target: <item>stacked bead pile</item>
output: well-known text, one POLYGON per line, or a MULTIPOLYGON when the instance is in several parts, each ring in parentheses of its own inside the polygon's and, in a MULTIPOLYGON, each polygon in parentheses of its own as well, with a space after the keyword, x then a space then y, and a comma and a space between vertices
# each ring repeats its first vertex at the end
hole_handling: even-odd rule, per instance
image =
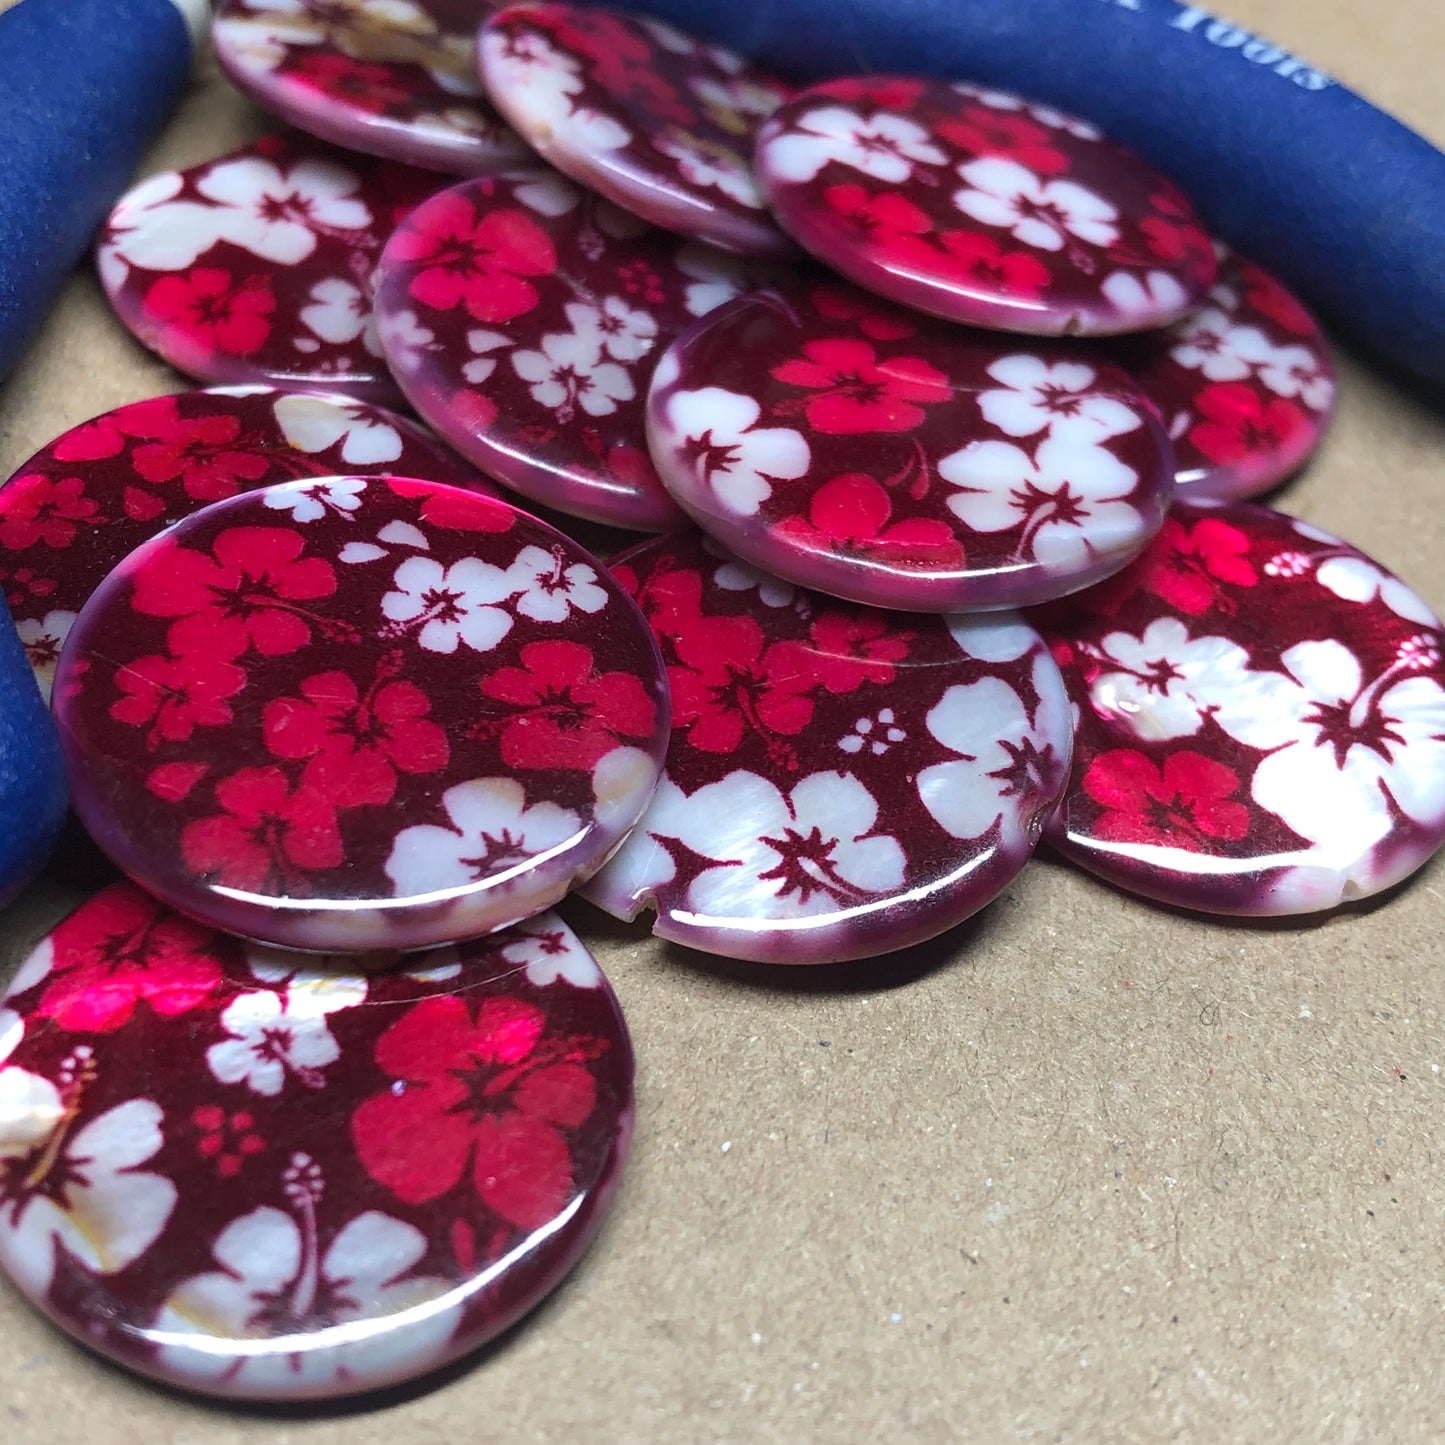
POLYGON ((77 815, 129 878, 94 897, 41 944, 0 1005, 0 1264, 66 1329, 132 1367, 196 1390, 269 1399, 353 1393, 426 1372, 500 1331, 545 1294, 588 1245, 615 1187, 632 1129, 631 1046, 613 995, 578 938, 548 910, 572 889, 623 919, 654 909, 656 933, 724 956, 793 965, 875 956, 933 937, 988 904, 1046 838, 1067 858, 1142 897, 1233 915, 1321 911, 1400 881, 1445 840, 1445 674, 1440 623, 1413 593, 1349 545, 1246 499, 1287 477, 1322 438, 1334 392, 1325 338, 1279 283, 1213 244, 1178 188, 1085 122, 994 90, 884 75, 797 90, 663 24, 559 3, 478 10, 455 0, 225 0, 214 28, 218 57, 240 88, 299 128, 137 188, 118 203, 99 246, 101 281, 137 337, 209 389, 127 405, 55 440, 0 489, 0 564, 19 629, 60 725, 77 815), (576 520, 657 534, 602 562, 569 534, 576 520), (404 399, 441 439, 385 408, 404 399), (562 513, 555 526, 502 497, 562 513))

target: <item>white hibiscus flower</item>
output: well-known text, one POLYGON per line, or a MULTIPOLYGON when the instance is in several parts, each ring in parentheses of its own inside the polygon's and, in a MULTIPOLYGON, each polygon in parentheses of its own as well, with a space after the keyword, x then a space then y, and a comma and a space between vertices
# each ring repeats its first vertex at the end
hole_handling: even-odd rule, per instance
POLYGON ((663 440, 675 463, 690 470, 695 485, 711 493, 728 509, 741 515, 753 515, 771 494, 773 482, 803 477, 812 462, 808 444, 799 432, 783 428, 756 428, 762 410, 754 398, 715 387, 697 390, 675 392, 664 404, 663 440))
POLYGON ((334 478, 267 489, 263 502, 267 509, 290 512, 293 522, 304 524, 320 520, 328 514, 343 516, 358 509, 367 482, 359 478, 334 478))
POLYGON ((212 1074, 222 1083, 243 1085, 256 1094, 276 1098, 292 1079, 309 1090, 325 1087, 325 1069, 340 1057, 340 1051, 322 1015, 314 1010, 304 994, 300 1008, 292 1011, 289 990, 285 998, 270 989, 238 995, 220 1015, 220 1024, 231 1037, 208 1048, 206 1058, 212 1074))
POLYGON ((372 313, 370 303, 357 286, 343 278, 333 277, 318 282, 310 289, 311 304, 301 308, 299 316, 304 325, 316 336, 331 344, 347 344, 361 336, 372 313))
POLYGON ((1361 603, 1370 603, 1377 597, 1397 616, 1437 630, 1441 629, 1441 622, 1423 600, 1403 583, 1360 557, 1343 556, 1330 558, 1321 565, 1315 579, 1332 594, 1345 600, 1361 603))
POLYGON ((1038 356, 1022 354, 1002 358, 989 366, 988 374, 1007 389, 983 391, 978 397, 979 408, 990 423, 1012 437, 1031 436, 1047 428, 1052 436, 1076 435, 1095 442, 1138 429, 1143 424, 1138 410, 1094 389, 1097 377, 1095 369, 1081 362, 1063 361, 1051 365, 1038 356))
POLYGON ((97 1077, 91 1049, 82 1045, 63 1062, 56 1082, 17 1066, 0 1069, 0 1165, 0 1233, 0 1261, 31 1298, 43 1299, 51 1285, 60 1247, 97 1273, 111 1274, 127 1267, 149 1249, 167 1225, 178 1193, 169 1179, 139 1169, 163 1147, 162 1110, 150 1099, 134 1099, 110 1109, 77 1129, 84 1094, 97 1077))
POLYGON ((858 779, 842 772, 820 772, 803 779, 786 796, 767 778, 739 769, 687 796, 666 778, 636 830, 599 879, 598 896, 611 897, 620 889, 636 895, 672 878, 672 863, 657 838, 674 838, 712 863, 690 885, 685 905, 698 923, 744 919, 786 919, 857 913, 885 903, 903 885, 907 857, 896 838, 876 832, 879 810, 875 799, 858 779))
POLYGON ((1445 818, 1445 691, 1424 672, 1440 665, 1439 636, 1423 635, 1400 645, 1395 662, 1378 677, 1367 680, 1354 653, 1335 639, 1299 643, 1280 658, 1287 676, 1280 676, 1265 708, 1218 707, 1214 713, 1221 726, 1237 741, 1269 753, 1256 769, 1251 787, 1255 801, 1344 866, 1393 832, 1399 813, 1422 827, 1435 827, 1445 818))
POLYGON ((997 677, 983 677, 973 684, 950 686, 926 716, 927 729, 940 744, 961 756, 920 770, 917 781, 920 800, 942 828, 955 838, 979 838, 997 825, 1003 845, 1012 850, 1031 846, 1036 837, 1039 804, 1047 797, 1064 761, 1055 754, 1054 741, 1071 737, 1068 703, 1058 668, 1041 652, 1033 668, 1033 680, 1042 700, 1032 721, 1015 688, 997 677))
POLYGON ((1061 251, 1071 234, 1091 245, 1104 247, 1114 244, 1118 237, 1116 208, 1090 190, 1068 180, 1044 180, 1018 162, 993 155, 961 164, 958 172, 969 188, 956 192, 952 200, 961 212, 988 225, 1006 228, 1019 242, 1044 251, 1061 251))
POLYGON ((250 942, 246 950, 246 962, 254 978, 275 990, 284 990, 287 994, 286 1012, 293 1017, 325 1015, 364 1004, 369 991, 368 979, 350 971, 357 963, 356 955, 314 955, 250 942))
POLYGON ((265 157, 250 155, 217 163, 195 185, 200 194, 219 204, 217 216, 223 238, 277 265, 296 265, 314 252, 319 234, 364 232, 374 221, 369 207, 355 195, 363 182, 353 170, 329 161, 310 158, 300 160, 285 171, 265 157))
POLYGON ((103 280, 113 290, 124 282, 131 266, 155 271, 174 271, 189 268, 222 237, 222 213, 215 208, 192 201, 175 201, 184 184, 182 176, 172 170, 147 179, 128 192, 115 207, 107 223, 106 237, 97 254, 103 280))
MULTIPOLYGON (((290 46, 316 44, 320 38, 315 29, 304 22, 288 21, 281 12, 275 17, 241 14, 217 17, 213 22, 213 38, 218 53, 223 54, 228 62, 246 72, 263 74, 278 68, 286 58, 290 46)), ((277 11, 282 12, 290 6, 278 6, 277 11)))
POLYGON ((569 420, 578 406, 591 417, 613 415, 620 402, 632 400, 637 393, 627 369, 612 362, 603 361, 601 347, 596 336, 573 333, 551 333, 543 336, 538 350, 514 350, 510 360, 519 377, 530 384, 531 395, 538 404, 558 412, 560 420, 569 420))
POLYGON ((515 599, 513 605, 518 613, 538 622, 564 623, 574 610, 589 614, 599 612, 607 605, 608 595, 598 583, 598 575, 593 568, 581 563, 568 564, 565 553, 559 548, 553 552, 532 544, 522 549, 506 574, 515 599))
POLYGON ((396 428, 380 418, 372 408, 339 397, 299 394, 287 394, 278 397, 273 406, 273 414, 288 444, 304 453, 317 454, 340 444, 342 461, 358 466, 376 466, 399 459, 403 449, 402 439, 396 428))
POLYGON ((418 825, 399 831, 384 869, 401 897, 466 889, 486 878, 502 883, 509 875, 538 855, 563 846, 579 834, 583 825, 576 814, 548 801, 527 806, 525 788, 513 778, 485 778, 459 784, 443 794, 442 803, 454 827, 418 825))
POLYGON ((1115 554, 1142 539, 1143 519, 1137 509, 1125 500, 1137 483, 1137 474, 1102 447, 1081 445, 1076 436, 1052 436, 1038 446, 1034 459, 1016 445, 995 441, 975 442, 938 462, 939 476, 962 490, 948 498, 948 506, 969 529, 987 533, 1024 527, 1016 555, 1065 570, 1085 564, 1091 557, 1115 554))
POLYGON ((867 120, 855 111, 835 103, 809 111, 794 122, 791 129, 770 139, 764 151, 768 171, 793 184, 812 182, 827 163, 835 161, 893 186, 909 181, 917 164, 940 166, 947 163, 946 153, 932 142, 930 130, 906 118, 882 112, 867 120))
POLYGON ((678 251, 674 259, 677 268, 691 280, 684 293, 685 306, 690 316, 697 317, 705 315, 748 289, 750 285, 745 263, 741 258, 717 250, 701 242, 689 242, 678 251))
POLYGON ((426 650, 450 655, 462 644, 479 653, 490 650, 512 629, 512 614, 494 604, 511 596, 510 580, 502 569, 473 558, 465 558, 447 568, 431 558, 411 557, 399 566, 392 581, 396 590, 384 594, 381 612, 396 626, 386 630, 388 636, 416 632, 419 645, 426 650))
POLYGON ((1269 359, 1273 349, 1264 333, 1257 328, 1235 325, 1228 313, 1213 307, 1206 307, 1179 323, 1172 333, 1179 340, 1170 350, 1171 359, 1180 366, 1192 370, 1199 370, 1206 379, 1216 382, 1240 380, 1250 376, 1258 366, 1269 359))
POLYGON ((627 362, 636 361, 647 355, 656 344, 658 329, 656 318, 648 312, 630 307, 619 297, 611 296, 604 299, 600 307, 578 302, 567 303, 564 311, 575 334, 595 340, 599 348, 615 360, 627 362))
POLYGON ((663 134, 652 137, 653 148, 674 161, 681 176, 693 186, 716 189, 739 204, 761 211, 765 204, 751 170, 740 158, 730 156, 719 150, 706 151, 677 137, 663 134))
POLYGON ((743 563, 735 560, 725 562, 714 571, 713 580, 717 586, 727 591, 744 592, 757 588, 759 602, 772 609, 792 606, 796 596, 795 587, 743 563))
POLYGON ((513 182, 515 198, 522 204, 539 214, 552 218, 567 214, 581 202, 583 191, 558 173, 546 170, 507 172, 504 177, 513 182))
POLYGON ((1129 318, 1156 317, 1175 314, 1184 310, 1189 304, 1189 295, 1176 278, 1163 270, 1150 270, 1143 279, 1131 272, 1119 271, 1108 276, 1100 285, 1100 291, 1122 315, 1129 318))
POLYGON ((483 31, 478 58, 488 91, 509 98, 508 118, 523 135, 545 146, 561 138, 566 146, 591 154, 619 149, 631 142, 632 133, 612 119, 586 107, 576 107, 575 98, 584 87, 578 61, 553 47, 539 32, 526 30, 509 34, 483 31))
POLYGON ((508 941, 501 951, 503 958, 512 965, 525 968, 529 982, 537 987, 546 987, 561 981, 579 988, 596 988, 603 982, 603 976, 593 957, 565 924, 553 914, 543 914, 518 925, 507 933, 508 941))
POLYGON ((62 646, 77 618, 77 613, 64 609, 49 611, 42 619, 27 618, 16 621, 16 631, 25 650, 28 662, 35 673, 43 698, 49 702, 55 669, 62 646))
POLYGON ((438 345, 434 332, 421 324, 418 314, 412 309, 403 309, 378 317, 378 336, 380 344, 390 364, 398 373, 410 375, 423 369, 425 353, 437 351, 438 345))
POLYGON ((435 1358, 455 1331, 458 1305, 424 1308, 452 1291, 447 1279, 413 1274, 428 1250, 427 1238, 414 1226, 372 1209, 357 1215, 337 1231, 323 1250, 318 1218, 325 1185, 320 1169, 308 1155, 297 1153, 284 1174, 284 1191, 291 1213, 266 1205, 234 1220, 217 1235, 211 1253, 219 1269, 188 1278, 173 1292, 148 1335, 171 1371, 198 1380, 226 1379, 228 1393, 261 1398, 325 1395, 338 1379, 351 1388, 403 1379, 435 1358), (305 1347, 286 1354, 276 1350, 277 1338, 292 1338, 305 1347), (352 1322, 391 1320, 388 1329, 345 1328, 352 1322))
POLYGON ((1311 349, 1301 345, 1290 345, 1272 350, 1259 368, 1259 377, 1262 383, 1280 396, 1289 398, 1298 397, 1311 411, 1325 411, 1334 399, 1334 384, 1322 365, 1320 357, 1311 349))
POLYGON ((1090 703, 1100 716, 1146 740, 1170 740, 1197 734, 1206 715, 1247 716, 1274 712, 1288 682, 1278 673, 1253 670, 1248 652, 1226 637, 1210 635, 1192 638, 1183 622, 1171 616, 1154 620, 1139 637, 1121 631, 1106 635, 1092 653, 1103 668, 1090 687, 1090 703))
POLYGON ((503 333, 485 328, 471 328, 466 335, 466 342, 475 359, 466 362, 461 369, 465 378, 472 385, 480 385, 490 378, 498 363, 497 356, 490 354, 501 348, 512 345, 512 339, 503 333))
POLYGON ((965 656, 991 664, 1009 663, 1023 657, 1043 639, 1014 612, 995 612, 984 614, 953 614, 944 618, 952 639, 965 656))

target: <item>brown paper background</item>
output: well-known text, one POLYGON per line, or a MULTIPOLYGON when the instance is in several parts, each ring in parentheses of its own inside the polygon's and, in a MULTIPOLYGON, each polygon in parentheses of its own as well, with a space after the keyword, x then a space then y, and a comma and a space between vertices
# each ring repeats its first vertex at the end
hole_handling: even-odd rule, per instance
MULTIPOLYGON (((239 1411, 176 1395, 119 1372, 70 1342, 0 1284, 0 1442, 412 1445, 422 1441, 650 1445, 976 1441, 1427 1442, 1445 1438, 1441 1377, 1445 1263, 1442 989, 1445 866, 1440 859, 1379 905, 1305 926, 1233 926, 1152 909, 1041 858, 979 919, 917 954, 795 977, 707 961, 570 904, 568 914, 597 952, 627 1010, 639 1055, 639 1123, 631 1168, 598 1245, 553 1298, 506 1338, 444 1379, 350 1411, 239 1411)), ((1344 356, 1338 424, 1318 460, 1277 504, 1359 544, 1445 610, 1445 417, 1344 356)), ((1232 0, 1232 18, 1308 58, 1445 144, 1444 15, 1430 0, 1232 0)), ((112 321, 88 271, 73 278, 41 339, 0 394, 0 477, 58 432, 112 406, 183 385, 112 321)), ((251 137, 259 117, 206 66, 143 170, 199 162, 251 137)), ((0 978, 98 877, 73 846, 0 921, 0 978)))

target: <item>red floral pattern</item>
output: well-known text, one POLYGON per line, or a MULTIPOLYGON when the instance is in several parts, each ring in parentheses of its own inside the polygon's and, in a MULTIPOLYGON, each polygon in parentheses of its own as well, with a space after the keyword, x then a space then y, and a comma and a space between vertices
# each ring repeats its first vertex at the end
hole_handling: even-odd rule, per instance
POLYGON ((1268 490, 1302 466, 1323 439, 1333 411, 1335 392, 1333 364, 1328 340, 1309 312, 1280 282, 1246 259, 1223 248, 1218 278, 1201 309, 1161 332, 1122 341, 1114 354, 1156 403, 1176 449, 1176 484, 1184 497, 1246 498, 1268 490))
POLYGON ((286 946, 349 951, 427 945, 496 928, 547 905, 610 850, 642 810, 659 768, 669 719, 660 661, 643 620, 598 562, 540 522, 475 494, 421 482, 360 478, 266 489, 221 501, 144 545, 102 585, 70 638, 55 696, 78 813, 116 862, 155 891, 219 926, 286 946), (568 640, 564 624, 580 613, 588 643, 568 640), (474 699, 455 722, 458 698, 474 699))
POLYGON ((886 613, 798 590, 750 569, 692 533, 642 543, 616 558, 615 575, 636 598, 661 644, 673 699, 674 723, 663 783, 630 841, 583 890, 588 899, 621 918, 655 906, 657 934, 713 952, 765 961, 807 963, 881 954, 931 936, 981 908, 1024 865, 1042 813, 1054 805, 1067 772, 1068 720, 1062 689, 1041 639, 1006 612, 981 623, 886 613), (998 714, 974 729, 969 756, 988 773, 964 779, 942 717, 968 698, 998 714), (824 830, 846 824, 843 845, 865 850, 840 864, 824 830), (701 879, 732 878, 704 903, 691 895, 701 879), (789 816, 782 794, 819 805, 789 816), (937 803, 944 796, 970 799, 959 813, 937 803))
POLYGON ((756 151, 757 178, 780 225, 809 251, 870 291, 951 320, 1033 334, 1115 333, 1148 329, 1185 315, 1214 279, 1215 261, 1207 238, 1183 193, 1133 154, 1083 123, 1002 92, 960 84, 871 76, 824 82, 797 93, 762 125, 756 151))
POLYGON ((307 132, 358 151, 455 174, 469 174, 526 160, 527 150, 484 100, 473 65, 474 34, 485 5, 472 0, 410 0, 394 6, 369 0, 308 0, 299 6, 268 0, 221 0, 211 31, 220 67, 238 87, 264 107, 307 132))
POLYGON ((234 153, 185 170, 151 177, 118 201, 102 234, 98 252, 101 280, 120 320, 140 341, 189 376, 214 383, 316 384, 385 403, 397 395, 372 332, 368 285, 381 245, 398 220, 441 183, 435 174, 335 150, 294 132, 263 138, 234 153))
POLYGON ((1031 604, 1090 585, 1121 567, 1142 548, 1163 519, 1173 480, 1169 446, 1145 396, 1122 370, 1055 343, 989 337, 884 306, 840 283, 794 281, 734 299, 687 332, 659 366, 648 401, 654 460, 672 495, 702 528, 752 563, 802 585, 875 606, 939 612, 1031 604))
POLYGON ((374 972, 249 945, 172 913, 126 882, 96 894, 42 943, 2 1000, 14 1047, 0 1066, 12 1107, 0 1181, 0 1261, 28 1296, 88 1346, 150 1376, 209 1394, 281 1400, 354 1394, 404 1380, 472 1350, 534 1306, 586 1250, 612 1199, 627 1155, 633 1109, 631 1044, 615 998, 577 938, 556 916, 374 972), (256 1356, 257 1342, 285 1335, 295 1350, 287 1356, 256 1356), (336 1344, 339 1323, 369 1321, 363 1342, 336 1344), (213 1285, 205 1311, 184 1308, 198 1276, 213 1285), (229 1249, 239 1224, 248 1249, 229 1249))
MULTIPOLYGON (((204 504, 262 486, 312 477, 390 472, 491 492, 471 468, 414 424, 384 409, 343 396, 260 389, 239 393, 216 390, 157 397, 118 408, 67 432, 33 455, 0 489, 0 570, 14 618, 43 689, 48 692, 56 658, 76 613, 105 576, 134 548, 204 504)), ((153 700, 158 696, 142 674, 134 674, 134 691, 153 700)))
POLYGON ((667 529, 682 520, 648 460, 644 402, 655 359, 694 318, 778 269, 748 264, 646 225, 555 175, 539 171, 469 181, 424 203, 400 226, 381 255, 376 300, 382 339, 399 382, 416 408, 460 451, 502 482, 552 507, 604 523, 649 530, 667 529))
POLYGON ((1424 861, 1445 838, 1445 635, 1425 604, 1357 550, 1301 522, 1247 503, 1176 503, 1159 535, 1133 564, 1108 582, 1032 614, 1059 662, 1078 716, 1071 786, 1045 834, 1070 860, 1133 892, 1182 907, 1227 914, 1268 915, 1319 911, 1392 885, 1424 861))
POLYGON ((484 24, 478 42, 479 70, 490 99, 529 144, 556 168, 652 223, 745 255, 786 256, 792 248, 771 223, 751 174, 752 141, 760 121, 786 97, 786 88, 736 55, 694 39, 661 22, 616 12, 548 1, 502 8, 484 24))

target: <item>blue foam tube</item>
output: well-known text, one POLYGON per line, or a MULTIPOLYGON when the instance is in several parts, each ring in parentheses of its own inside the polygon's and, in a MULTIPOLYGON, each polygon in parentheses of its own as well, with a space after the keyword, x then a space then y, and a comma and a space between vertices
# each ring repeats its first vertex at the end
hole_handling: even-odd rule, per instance
POLYGON ((1290 52, 1193 6, 1169 0, 636 0, 636 7, 739 49, 791 75, 809 77, 891 70, 973 80, 1014 90, 1091 118, 1167 172, 1190 192, 1215 232, 1280 275, 1338 327, 1384 359, 1434 384, 1445 382, 1445 156, 1425 139, 1290 52))
POLYGON ((9 373, 40 323, 57 289, 89 246, 97 228, 166 117, 190 70, 193 28, 203 24, 206 0, 24 0, 0 15, 0 323, 0 379, 9 373))

